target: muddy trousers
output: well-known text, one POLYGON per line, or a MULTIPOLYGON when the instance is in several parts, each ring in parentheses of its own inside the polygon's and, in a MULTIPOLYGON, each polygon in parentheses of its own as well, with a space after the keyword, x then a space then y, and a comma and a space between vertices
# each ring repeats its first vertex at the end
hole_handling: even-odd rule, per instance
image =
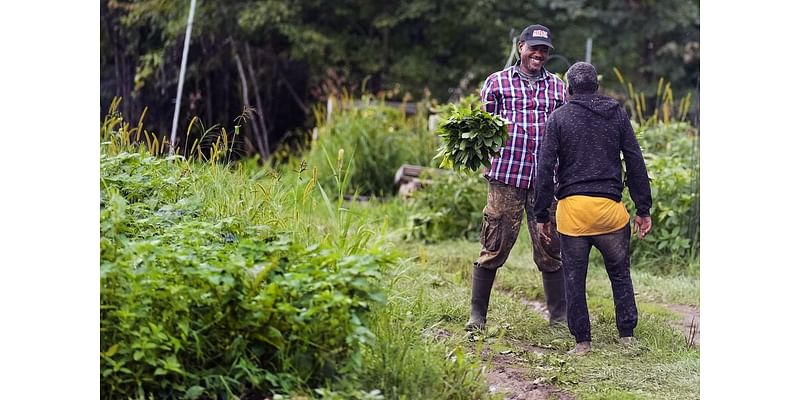
POLYGON ((591 330, 586 298, 586 281, 588 264, 591 247, 595 246, 602 254, 608 276, 611 283, 615 307, 616 324, 620 337, 632 336, 638 321, 638 314, 630 272, 629 246, 631 230, 630 225, 611 233, 591 236, 577 237, 560 234, 562 261, 566 280, 568 327, 577 342, 591 341, 591 330))
MULTIPOLYGON (((543 286, 549 313, 550 323, 563 322, 567 319, 564 272, 561 263, 558 238, 554 234, 554 239, 547 245, 541 239, 533 215, 534 190, 518 188, 495 181, 490 181, 481 234, 481 250, 474 268, 497 270, 505 263, 516 241, 521 225, 523 213, 528 215, 528 228, 532 241, 533 260, 542 274, 543 286)), ((476 286, 473 280, 473 300, 478 295, 489 292, 476 286)), ((551 219, 555 221, 554 215, 556 206, 555 201, 551 209, 551 219)))

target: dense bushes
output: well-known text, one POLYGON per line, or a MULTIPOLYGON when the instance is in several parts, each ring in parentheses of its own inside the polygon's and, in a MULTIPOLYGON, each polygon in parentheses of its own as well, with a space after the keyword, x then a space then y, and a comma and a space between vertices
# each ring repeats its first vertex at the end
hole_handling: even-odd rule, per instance
POLYGON ((320 172, 320 182, 326 190, 333 191, 337 186, 337 181, 346 181, 345 192, 381 196, 393 195, 396 190, 394 186, 394 175, 397 169, 404 164, 431 165, 432 159, 436 152, 437 138, 427 130, 426 113, 424 109, 412 117, 407 117, 403 110, 387 106, 378 101, 365 97, 358 108, 352 101, 345 100, 341 109, 333 113, 330 120, 325 120, 326 116, 317 112, 317 139, 312 142, 311 149, 304 157, 310 167, 316 167, 320 172), (344 176, 336 175, 341 171, 347 171, 349 175, 346 180, 344 176), (340 148, 344 153, 339 155, 340 148))
POLYGON ((190 165, 180 159, 159 159, 139 153, 101 156, 100 265, 101 305, 100 343, 101 397, 106 398, 148 397, 165 398, 230 397, 250 393, 285 392, 302 385, 318 385, 346 364, 358 363, 358 347, 373 336, 362 320, 371 304, 383 301, 384 295, 377 282, 388 256, 364 251, 345 256, 324 246, 302 246, 273 227, 255 224, 236 215, 225 218, 208 218, 220 210, 206 210, 211 201, 195 189, 216 185, 207 165, 190 165))
POLYGON ((430 179, 431 183, 413 193, 409 218, 409 238, 431 242, 454 239, 466 239, 477 242, 482 221, 482 210, 486 203, 487 189, 487 182, 480 172, 464 172, 460 173, 448 172, 424 178, 430 179))
MULTIPOLYGON (((632 244, 633 257, 638 259, 658 257, 676 260, 685 260, 693 258, 699 254, 699 200, 699 140, 696 130, 686 123, 680 122, 669 124, 658 123, 641 130, 637 137, 640 143, 649 175, 653 200, 651 212, 653 220, 653 232, 642 241, 635 240, 632 244)), ((626 189, 623 200, 630 211, 635 209, 626 189)))

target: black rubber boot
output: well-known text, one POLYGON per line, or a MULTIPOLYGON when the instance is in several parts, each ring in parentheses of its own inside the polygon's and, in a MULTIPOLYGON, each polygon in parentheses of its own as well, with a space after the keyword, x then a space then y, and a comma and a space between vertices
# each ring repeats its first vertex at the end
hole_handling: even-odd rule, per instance
POLYGON ((496 274, 496 269, 492 270, 480 267, 476 263, 473 268, 473 274, 472 293, 470 318, 465 328, 468 331, 481 330, 485 328, 487 312, 491 290, 496 274))
POLYGON ((566 290, 563 267, 554 272, 542 272, 543 283, 549 315, 550 326, 559 323, 565 324, 567 319, 566 290))

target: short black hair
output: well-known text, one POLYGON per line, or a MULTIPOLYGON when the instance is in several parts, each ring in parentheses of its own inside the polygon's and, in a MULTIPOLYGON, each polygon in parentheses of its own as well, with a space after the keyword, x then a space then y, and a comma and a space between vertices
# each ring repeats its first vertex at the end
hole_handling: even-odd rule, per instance
POLYGON ((568 84, 574 93, 595 93, 598 87, 597 73, 595 68, 590 63, 582 62, 577 62, 569 68, 566 74, 568 84))

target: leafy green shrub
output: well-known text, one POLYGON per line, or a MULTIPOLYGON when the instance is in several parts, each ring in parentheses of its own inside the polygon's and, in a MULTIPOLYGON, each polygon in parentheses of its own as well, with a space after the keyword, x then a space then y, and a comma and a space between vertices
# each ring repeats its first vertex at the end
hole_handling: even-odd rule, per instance
POLYGON ((287 392, 300 385, 317 385, 333 377, 334 372, 346 365, 359 363, 358 347, 374 337, 363 321, 370 306, 384 302, 383 290, 378 283, 382 269, 390 260, 384 253, 360 251, 345 255, 324 245, 305 246, 292 241, 290 233, 281 233, 276 227, 252 224, 239 216, 208 218, 221 210, 208 211, 209 201, 192 188, 214 186, 213 165, 190 165, 180 158, 160 159, 139 153, 120 153, 115 156, 101 155, 100 264, 101 305, 100 346, 101 396, 105 398, 185 398, 230 398, 249 393, 287 392))
MULTIPOLYGON (((641 146, 650 178, 653 205, 651 212, 653 227, 652 233, 642 241, 634 240, 631 247, 634 259, 655 258, 653 257, 677 260, 693 259, 699 253, 699 153, 697 131, 686 123, 674 123, 670 124, 656 123, 640 131, 637 137, 641 146)), ((633 203, 626 189, 623 199, 629 211, 635 210, 633 203)))
POLYGON ((469 170, 476 171, 482 166, 487 168, 491 167, 491 157, 499 155, 499 149, 508 139, 507 121, 500 117, 482 110, 478 97, 474 95, 463 97, 458 104, 448 104, 445 109, 445 119, 440 122, 436 132, 443 140, 435 159, 441 159, 440 167, 447 167, 459 171, 469 170))
POLYGON ((414 117, 406 117, 403 110, 390 107, 372 99, 365 97, 358 108, 346 101, 342 109, 333 113, 330 121, 326 121, 322 112, 317 112, 317 136, 305 158, 310 167, 316 167, 319 172, 319 183, 330 192, 337 188, 337 179, 341 181, 342 177, 336 175, 339 170, 348 169, 351 177, 344 183, 346 193, 358 193, 364 195, 389 196, 394 193, 394 175, 397 169, 404 164, 429 166, 436 150, 437 138, 427 130, 424 113, 414 117))
POLYGON ((464 238, 470 240, 478 240, 487 193, 487 182, 480 173, 443 173, 428 177, 431 182, 413 193, 409 221, 410 238, 432 242, 443 240, 464 238))

